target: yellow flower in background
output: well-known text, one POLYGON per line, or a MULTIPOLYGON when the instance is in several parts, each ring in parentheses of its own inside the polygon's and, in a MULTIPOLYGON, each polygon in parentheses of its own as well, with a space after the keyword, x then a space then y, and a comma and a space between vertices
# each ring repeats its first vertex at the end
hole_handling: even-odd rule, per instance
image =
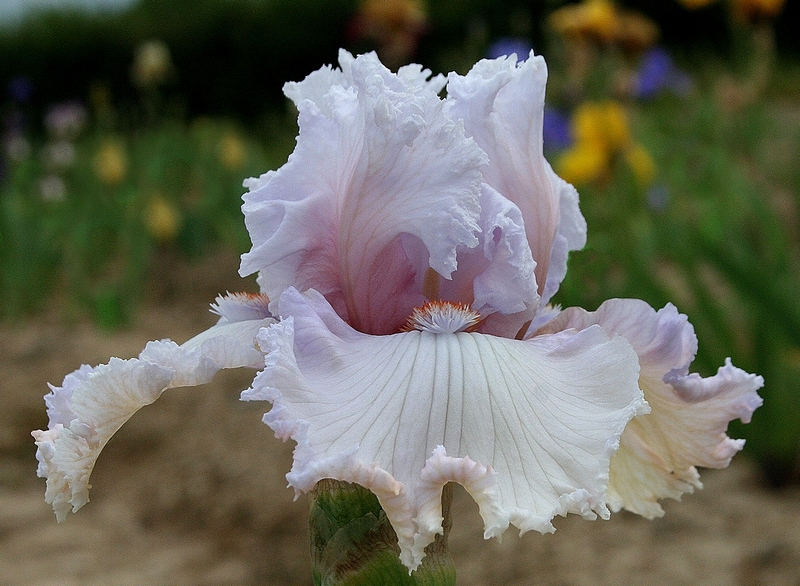
POLYGON ((563 153, 558 163, 558 174, 569 183, 579 185, 593 182, 607 174, 609 167, 609 156, 597 143, 579 143, 563 153))
POLYGON ((574 145, 563 153, 557 164, 559 174, 569 183, 582 184, 603 181, 609 177, 612 172, 615 160, 621 157, 632 170, 642 185, 648 185, 655 176, 655 163, 644 147, 634 141, 631 133, 628 117, 622 105, 614 101, 586 102, 578 107, 572 116, 571 125, 572 134, 575 140, 574 145))
POLYGON ((579 4, 565 6, 553 12, 549 18, 549 24, 557 33, 569 37, 582 38, 603 44, 617 44, 625 48, 640 50, 652 45, 658 37, 659 32, 655 22, 638 12, 618 8, 615 3, 608 0, 585 0, 579 4))
POLYGON ((579 4, 565 6, 553 12, 550 18, 550 24, 558 32, 565 35, 588 36, 608 42, 612 41, 617 24, 617 8, 610 0, 586 0, 579 4))
POLYGON ((624 159, 631 169, 641 185, 646 186, 650 185, 655 177, 656 167, 654 160, 648 151, 641 144, 633 144, 630 148, 623 153, 624 159))
POLYGON ((156 193, 151 199, 146 210, 145 224, 148 231, 157 241, 169 241, 175 238, 180 228, 181 222, 181 214, 177 208, 160 194, 156 193))
POLYGON ((630 143, 631 139, 627 116, 623 108, 618 102, 612 101, 586 102, 577 108, 572 118, 572 131, 577 143, 597 143, 601 149, 607 152, 611 152, 619 150, 630 143))
POLYGON ((246 157, 246 146, 242 138, 237 134, 233 132, 228 132, 222 138, 219 144, 219 149, 218 153, 221 162, 224 167, 229 170, 238 170, 243 167, 246 157))
POLYGON ((97 175, 100 180, 107 185, 111 186, 115 186, 123 180, 127 172, 128 161, 127 156, 123 147, 119 142, 112 140, 107 140, 101 146, 94 158, 94 168, 97 175))
POLYGON ((139 87, 155 87, 165 82, 172 73, 173 66, 168 46, 162 40, 150 40, 143 43, 137 48, 131 72, 132 82, 139 87))

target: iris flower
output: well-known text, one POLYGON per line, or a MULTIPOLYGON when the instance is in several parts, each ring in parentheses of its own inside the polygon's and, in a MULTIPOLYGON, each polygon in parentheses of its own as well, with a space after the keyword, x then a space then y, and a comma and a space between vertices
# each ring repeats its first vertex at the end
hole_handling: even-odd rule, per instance
POLYGON ((293 153, 284 167, 247 181, 243 209, 253 248, 242 257, 241 274, 257 273, 261 294, 220 297, 213 307, 220 323, 186 343, 151 342, 138 358, 78 369, 47 396, 50 429, 35 432, 41 476, 47 476, 47 498, 60 520, 88 502, 88 476, 105 442, 138 408, 155 400, 167 388, 205 383, 219 368, 245 366, 260 370, 241 399, 272 402, 264 420, 278 437, 296 441, 293 465, 286 478, 297 493, 306 493, 325 477, 359 484, 375 493, 397 535, 401 560, 410 570, 420 565, 426 547, 442 529, 441 493, 446 482, 460 482, 478 503, 487 537, 500 536, 512 523, 521 531, 553 532, 552 517, 574 512, 590 519, 624 507, 650 517, 661 513, 657 499, 678 496, 700 485, 694 465, 723 467, 742 446, 724 433, 730 419, 747 419, 760 402, 761 379, 727 364, 709 379, 688 372, 697 344, 690 324, 670 305, 658 312, 638 300, 611 300, 595 312, 554 308, 548 303, 565 275, 568 252, 584 246, 586 228, 575 189, 556 175, 541 153, 546 66, 541 56, 480 61, 467 75, 435 76, 415 64, 390 73, 373 53, 355 57, 342 50, 338 68, 326 66, 284 89, 298 108, 300 133, 293 153))
POLYGON ((561 154, 558 163, 558 170, 564 178, 577 184, 594 183, 604 183, 613 173, 616 161, 621 158, 628 165, 641 185, 646 186, 651 183, 655 174, 655 163, 647 150, 633 138, 625 109, 619 102, 609 100, 600 102, 587 101, 581 104, 573 114, 571 122, 572 134, 575 140, 572 146, 561 154))

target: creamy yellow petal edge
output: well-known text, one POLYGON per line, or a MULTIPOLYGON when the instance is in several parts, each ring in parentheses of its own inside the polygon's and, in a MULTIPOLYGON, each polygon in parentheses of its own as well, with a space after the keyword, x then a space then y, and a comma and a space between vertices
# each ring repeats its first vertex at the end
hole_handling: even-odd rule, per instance
POLYGON ((657 312, 643 301, 630 299, 613 299, 602 304, 595 313, 578 308, 568 308, 538 332, 551 333, 568 328, 585 328, 597 323, 609 333, 624 336, 637 352, 641 364, 640 385, 652 409, 651 413, 634 418, 624 430, 619 451, 612 457, 608 501, 612 510, 626 509, 649 518, 664 515, 658 499, 669 498, 680 499, 681 495, 702 487, 696 467, 725 468, 744 444, 744 440, 733 440, 726 435, 728 423, 737 418, 747 423, 762 401, 756 391, 763 386, 763 378, 734 367, 729 358, 714 376, 704 378, 688 371, 697 350, 697 339, 687 318, 670 304, 657 312))

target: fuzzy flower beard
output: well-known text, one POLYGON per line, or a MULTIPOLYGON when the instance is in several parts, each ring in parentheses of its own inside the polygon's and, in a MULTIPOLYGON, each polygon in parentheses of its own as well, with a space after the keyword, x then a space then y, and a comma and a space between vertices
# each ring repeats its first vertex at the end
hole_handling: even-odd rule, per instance
POLYGON ((241 274, 257 273, 262 295, 233 295, 216 300, 220 323, 185 344, 152 341, 138 358, 75 371, 47 396, 49 429, 35 432, 40 475, 48 478, 46 498, 60 520, 88 502, 89 475, 103 446, 128 417, 171 387, 206 383, 219 368, 246 366, 261 370, 242 398, 273 403, 264 420, 280 438, 298 442, 288 483, 299 493, 310 491, 322 477, 357 483, 375 492, 397 534, 403 562, 411 571, 421 563, 425 547, 442 529, 441 492, 445 482, 460 482, 478 503, 488 537, 499 536, 512 524, 521 530, 553 531, 552 517, 574 512, 590 519, 624 508, 651 518, 661 513, 659 498, 677 497, 700 486, 696 466, 725 467, 744 442, 726 437, 729 420, 748 420, 761 401, 756 392, 764 380, 726 363, 714 377, 703 378, 688 371, 698 346, 691 325, 670 305, 658 312, 638 300, 610 300, 595 312, 547 306, 565 275, 568 253, 585 245, 586 227, 574 188, 555 175, 541 152, 546 67, 542 58, 481 60, 467 75, 436 76, 414 64, 392 73, 372 54, 354 57, 343 50, 339 68, 325 67, 283 89, 298 107, 300 131, 294 151, 282 168, 247 181, 243 209, 253 248, 242 257, 241 274))

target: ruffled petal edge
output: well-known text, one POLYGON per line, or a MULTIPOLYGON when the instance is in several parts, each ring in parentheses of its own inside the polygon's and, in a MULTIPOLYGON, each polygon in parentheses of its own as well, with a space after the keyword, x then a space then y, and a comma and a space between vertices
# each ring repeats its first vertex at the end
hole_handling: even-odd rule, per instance
MULTIPOLYGON (((231 323, 225 316, 216 325, 180 346, 169 340, 149 342, 137 358, 125 360, 113 358, 106 364, 95 367, 84 366, 66 376, 60 388, 50 384, 51 392, 45 396, 49 419, 48 429, 32 431, 37 448, 38 475, 47 479, 45 501, 52 505, 58 521, 63 521, 70 510, 76 512, 89 501, 89 478, 100 452, 116 431, 141 408, 157 400, 166 389, 181 386, 192 386, 207 383, 219 369, 245 366, 260 368, 264 359, 254 346, 256 331, 274 321, 265 311, 266 303, 256 296, 250 299, 259 318, 231 323)), ((237 305, 238 301, 227 302, 219 300, 215 307, 237 305)), ((255 315, 239 307, 246 314, 255 315)))

